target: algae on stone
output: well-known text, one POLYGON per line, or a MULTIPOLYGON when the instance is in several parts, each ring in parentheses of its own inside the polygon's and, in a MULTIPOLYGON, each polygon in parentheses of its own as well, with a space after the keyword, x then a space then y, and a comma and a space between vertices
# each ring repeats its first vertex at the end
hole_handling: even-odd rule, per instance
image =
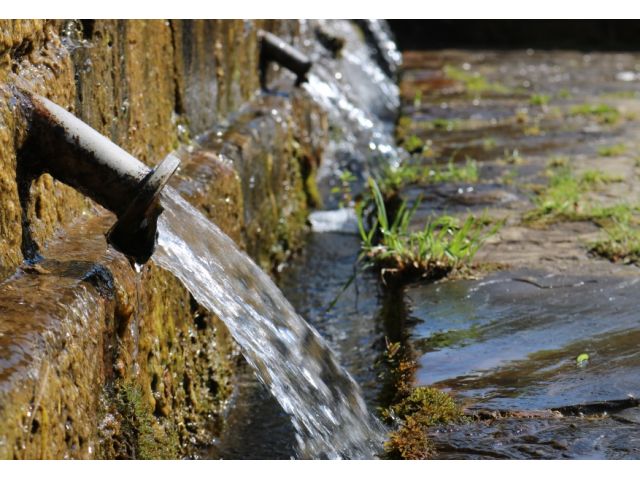
MULTIPOLYGON (((0 347, 24 352, 19 363, 0 371, 0 458, 112 458, 134 454, 139 458, 187 456, 194 445, 210 442, 232 389, 232 373, 239 353, 221 321, 201 310, 183 286, 171 275, 149 264, 139 278, 124 257, 106 246, 103 234, 114 219, 77 192, 43 174, 29 189, 19 190, 19 148, 26 134, 24 120, 12 110, 8 89, 0 88, 0 197, 0 280, 6 279, 23 260, 23 220, 46 259, 40 270, 18 271, 16 277, 2 284, 0 347), (32 304, 23 306, 18 300, 34 290, 29 281, 42 285, 32 304)), ((60 104, 149 165, 154 165, 177 146, 180 135, 178 117, 187 119, 192 138, 207 130, 255 98, 258 84, 256 29, 262 28, 299 36, 297 21, 125 21, 121 20, 1 21, 0 26, 0 82, 17 82, 60 104)), ((222 163, 213 150, 201 150, 200 166, 211 161, 207 183, 197 178, 198 168, 185 166, 184 175, 171 183, 186 193, 204 213, 269 268, 298 246, 304 232, 306 206, 310 203, 314 175, 326 137, 326 118, 298 93, 282 107, 284 124, 272 127, 273 139, 263 140, 256 124, 246 130, 254 145, 246 151, 244 168, 222 163), (257 194, 248 189, 250 170, 265 172, 265 187, 257 194)))

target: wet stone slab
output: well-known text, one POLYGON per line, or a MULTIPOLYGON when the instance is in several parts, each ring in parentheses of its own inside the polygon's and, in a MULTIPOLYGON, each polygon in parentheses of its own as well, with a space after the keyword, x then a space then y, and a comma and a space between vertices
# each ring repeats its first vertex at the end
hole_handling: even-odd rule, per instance
POLYGON ((418 321, 412 333, 412 343, 420 363, 417 378, 418 383, 451 389, 478 407, 505 410, 527 410, 557 408, 562 406, 625 398, 629 395, 640 396, 640 352, 637 347, 640 337, 640 328, 636 307, 640 278, 586 275, 563 275, 525 270, 499 272, 479 281, 464 280, 432 285, 415 286, 408 289, 413 317, 418 321), (589 362, 579 366, 575 359, 583 353, 589 354, 589 362))
POLYGON ((450 163, 459 166, 472 159, 476 161, 478 181, 441 183, 428 182, 403 184, 397 195, 410 204, 421 200, 410 226, 417 231, 436 215, 486 215, 505 221, 501 230, 484 244, 474 259, 480 273, 498 267, 492 274, 478 273, 475 279, 448 279, 435 284, 415 284, 405 289, 409 312, 409 344, 418 363, 416 385, 438 387, 451 392, 465 406, 473 421, 430 430, 439 458, 639 458, 638 397, 640 393, 640 324, 637 309, 637 295, 640 279, 637 266, 603 260, 590 251, 594 243, 606 237, 607 220, 567 214, 534 224, 530 212, 541 206, 545 189, 566 169, 576 180, 588 172, 606 175, 610 180, 591 184, 573 204, 576 213, 586 205, 634 207, 640 203, 638 145, 640 98, 637 92, 640 57, 634 53, 589 53, 566 51, 483 51, 443 50, 405 53, 401 90, 403 105, 396 136, 413 152, 410 164, 436 170, 450 163), (576 362, 584 353, 589 357, 587 362, 576 362))
POLYGON ((482 247, 475 259, 478 264, 500 265, 500 270, 480 278, 409 286, 406 293, 413 321, 410 342, 419 365, 416 377, 417 385, 433 385, 453 392, 475 417, 476 421, 431 432, 442 458, 638 458, 637 408, 630 399, 640 396, 640 327, 636 305, 639 278, 637 267, 606 262, 589 253, 589 246, 603 235, 600 225, 589 221, 559 221, 536 227, 523 219, 536 205, 536 187, 549 184, 551 162, 563 162, 577 175, 592 169, 622 179, 593 187, 589 198, 604 205, 638 202, 636 148, 638 127, 637 54, 517 51, 505 52, 444 50, 406 53, 402 87, 404 101, 402 134, 418 136, 429 148, 411 159, 426 165, 463 162, 468 157, 478 161, 478 182, 406 186, 400 193, 408 202, 423 198, 411 225, 419 229, 432 215, 482 213, 506 220, 502 229, 482 247), (612 117, 578 114, 594 105, 615 113, 612 117), (617 154, 602 153, 610 145, 624 145, 617 154), (576 359, 585 353, 589 361, 579 365, 576 359), (478 412, 494 412, 486 418, 478 412))
POLYGON ((410 342, 419 360, 417 383, 436 386, 452 392, 478 420, 465 425, 444 427, 431 432, 440 458, 513 458, 637 458, 640 453, 640 416, 636 398, 640 396, 640 327, 636 306, 640 278, 633 276, 568 275, 521 269, 498 272, 480 280, 464 280, 410 287, 407 291, 415 324, 410 342), (583 353, 589 354, 589 361, 579 365, 576 358, 583 353))
POLYGON ((432 435, 440 459, 637 459, 640 454, 640 438, 637 424, 625 423, 612 416, 599 416, 601 417, 537 418, 526 419, 514 418, 483 421, 462 426, 441 428, 432 435))

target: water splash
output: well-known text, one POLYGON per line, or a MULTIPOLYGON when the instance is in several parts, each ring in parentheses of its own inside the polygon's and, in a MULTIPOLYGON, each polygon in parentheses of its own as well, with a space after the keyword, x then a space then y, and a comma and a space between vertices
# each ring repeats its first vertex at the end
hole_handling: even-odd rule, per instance
MULTIPOLYGON (((318 173, 319 188, 325 199, 330 198, 330 193, 342 171, 349 170, 359 180, 352 186, 355 194, 364 187, 366 178, 387 166, 398 166, 406 157, 406 152, 395 145, 394 134, 394 123, 399 107, 399 89, 395 82, 373 59, 372 51, 362 40, 360 33, 352 22, 344 21, 317 22, 321 28, 344 40, 344 46, 337 58, 329 57, 316 42, 312 55, 314 65, 304 88, 313 99, 326 111, 330 121, 330 140, 318 173)), ((384 23, 372 21, 378 35, 385 38, 380 49, 385 52, 396 70, 400 56, 390 37, 385 35, 384 23)))
POLYGON ((257 374, 291 418, 297 433, 298 456, 302 458, 372 458, 385 440, 383 428, 368 412, 357 385, 345 370, 338 364, 334 355, 320 335, 299 316, 269 277, 220 230, 172 189, 167 189, 162 198, 165 211, 159 221, 159 239, 154 261, 177 276, 191 292, 198 302, 223 320, 257 374))

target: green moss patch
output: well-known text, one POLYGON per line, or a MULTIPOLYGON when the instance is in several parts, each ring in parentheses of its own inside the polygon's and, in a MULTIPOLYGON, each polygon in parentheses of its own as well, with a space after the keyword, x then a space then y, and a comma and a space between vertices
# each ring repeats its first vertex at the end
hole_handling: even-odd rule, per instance
POLYGON ((593 119, 602 124, 606 124, 610 125, 618 123, 620 119, 620 112, 616 107, 603 103, 599 104, 587 104, 575 105, 570 108, 569 113, 572 116, 576 116, 593 119))
POLYGON ((476 72, 473 72, 449 65, 444 66, 444 72, 447 77, 462 84, 468 93, 475 95, 479 95, 485 93, 491 93, 504 95, 512 93, 513 90, 497 82, 491 82, 485 77, 476 72))
POLYGON ((467 420, 462 411, 450 395, 435 388, 427 387, 417 387, 404 399, 386 411, 386 416, 402 422, 400 428, 391 434, 389 439, 385 444, 385 457, 391 459, 426 459, 432 457, 434 453, 433 447, 428 438, 428 427, 462 422, 467 420))
POLYGON ((162 428, 152 413, 150 405, 144 399, 140 387, 133 383, 127 382, 120 384, 116 398, 116 408, 121 417, 121 423, 122 443, 126 449, 126 458, 139 459, 171 459, 178 458, 179 448, 179 442, 177 432, 170 427, 162 428))

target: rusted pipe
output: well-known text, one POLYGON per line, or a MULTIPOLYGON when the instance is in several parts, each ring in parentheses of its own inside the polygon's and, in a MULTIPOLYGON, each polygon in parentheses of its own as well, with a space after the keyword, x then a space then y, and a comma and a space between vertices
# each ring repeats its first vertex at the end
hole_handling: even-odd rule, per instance
POLYGON ((312 62, 309 57, 277 36, 269 32, 262 30, 258 30, 258 37, 260 40, 260 53, 259 62, 261 87, 266 90, 267 88, 266 82, 267 68, 270 62, 274 62, 283 67, 289 70, 296 75, 296 86, 298 86, 307 80, 306 76, 312 66, 312 62))
POLYGON ((177 157, 169 155, 153 170, 148 167, 82 121, 58 105, 43 97, 18 88, 14 89, 17 101, 28 121, 28 135, 18 154, 20 162, 26 162, 21 167, 34 179, 44 173, 48 173, 58 180, 74 188, 116 214, 118 219, 106 235, 109 243, 139 264, 145 263, 153 253, 157 237, 157 219, 162 211, 158 198, 160 192, 180 163, 177 157))

